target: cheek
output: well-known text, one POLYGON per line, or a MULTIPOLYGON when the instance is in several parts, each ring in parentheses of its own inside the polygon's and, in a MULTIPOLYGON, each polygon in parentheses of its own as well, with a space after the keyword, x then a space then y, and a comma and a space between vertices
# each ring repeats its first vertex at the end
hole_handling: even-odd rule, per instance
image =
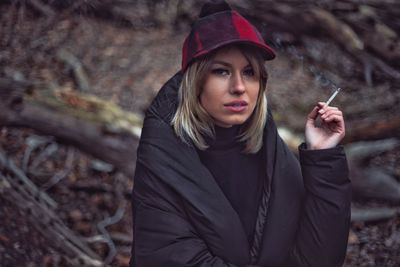
POLYGON ((207 82, 204 85, 204 86, 201 91, 199 99, 200 99, 200 103, 204 109, 208 112, 217 109, 218 99, 222 99, 218 92, 220 88, 213 80, 209 78, 207 82))
POLYGON ((214 103, 216 98, 213 95, 213 94, 207 91, 203 91, 200 95, 200 102, 201 106, 209 113, 212 112, 215 108, 215 103, 214 103))

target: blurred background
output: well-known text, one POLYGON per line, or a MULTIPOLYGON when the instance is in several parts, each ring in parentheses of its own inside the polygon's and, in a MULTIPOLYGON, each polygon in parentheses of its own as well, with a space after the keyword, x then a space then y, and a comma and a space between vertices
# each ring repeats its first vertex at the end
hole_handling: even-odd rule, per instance
MULTIPOLYGON (((2 0, 0 7, 0 266, 128 266, 132 236, 130 201, 137 143, 144 113, 161 86, 180 69, 181 46, 204 1, 182 0, 2 0)), ((277 59, 266 63, 269 75, 267 96, 281 135, 295 152, 302 139, 306 115, 318 101, 326 101, 339 86, 342 90, 332 103, 344 110, 347 132, 343 143, 347 151, 353 187, 352 220, 345 266, 400 266, 400 102, 400 2, 396 0, 314 0, 250 1, 230 0, 230 4, 256 25, 267 41, 276 51, 277 59)))

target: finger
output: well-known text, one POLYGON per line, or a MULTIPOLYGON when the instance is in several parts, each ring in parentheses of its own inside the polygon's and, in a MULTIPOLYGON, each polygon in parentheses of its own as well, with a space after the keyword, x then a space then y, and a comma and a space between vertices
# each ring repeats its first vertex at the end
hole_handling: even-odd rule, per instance
POLYGON ((315 106, 312 111, 308 114, 307 118, 310 120, 314 120, 316 119, 318 115, 318 110, 321 109, 317 106, 315 106))
POLYGON ((342 112, 340 110, 336 109, 329 109, 325 111, 321 116, 322 119, 327 118, 329 116, 334 115, 343 116, 342 112))
POLYGON ((326 108, 327 106, 325 102, 318 102, 317 106, 321 109, 319 110, 322 110, 326 108))
POLYGON ((340 110, 336 107, 327 106, 326 103, 322 102, 319 102, 318 105, 318 107, 320 107, 319 111, 317 112, 322 115, 323 114, 328 110, 340 110))
POLYGON ((339 131, 345 131, 345 126, 343 116, 342 116, 336 114, 331 114, 333 115, 326 117, 328 118, 322 118, 323 124, 327 125, 329 127, 335 127, 333 128, 339 131))
POLYGON ((339 108, 331 106, 327 106, 323 109, 328 110, 339 110, 339 108))
POLYGON ((318 107, 325 109, 328 107, 332 108, 336 108, 338 107, 329 106, 324 102, 318 102, 318 107))
POLYGON ((332 122, 339 122, 343 121, 343 117, 339 115, 335 114, 332 114, 328 116, 323 118, 321 117, 323 121, 327 123, 332 122))
POLYGON ((318 105, 319 109, 318 112, 320 115, 324 114, 327 107, 328 107, 325 102, 319 102, 318 105))

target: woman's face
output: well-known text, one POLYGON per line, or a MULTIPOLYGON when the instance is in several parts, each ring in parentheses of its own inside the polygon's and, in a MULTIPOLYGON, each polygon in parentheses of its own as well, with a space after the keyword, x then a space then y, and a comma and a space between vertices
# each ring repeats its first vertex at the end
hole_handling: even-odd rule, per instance
POLYGON ((243 124, 251 115, 256 106, 258 94, 260 89, 260 81, 259 74, 255 73, 250 63, 238 48, 234 47, 222 50, 217 53, 212 60, 210 71, 206 76, 205 81, 200 96, 200 104, 214 120, 216 125, 223 127, 230 127, 233 125, 243 124))

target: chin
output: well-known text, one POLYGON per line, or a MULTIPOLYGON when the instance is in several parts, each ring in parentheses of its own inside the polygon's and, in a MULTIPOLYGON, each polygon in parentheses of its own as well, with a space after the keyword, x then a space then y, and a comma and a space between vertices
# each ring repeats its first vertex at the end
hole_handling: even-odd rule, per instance
POLYGON ((233 118, 229 118, 222 120, 220 120, 216 121, 216 125, 223 127, 230 127, 234 125, 240 125, 246 122, 249 117, 250 116, 246 116, 244 117, 240 116, 240 117, 233 118))

